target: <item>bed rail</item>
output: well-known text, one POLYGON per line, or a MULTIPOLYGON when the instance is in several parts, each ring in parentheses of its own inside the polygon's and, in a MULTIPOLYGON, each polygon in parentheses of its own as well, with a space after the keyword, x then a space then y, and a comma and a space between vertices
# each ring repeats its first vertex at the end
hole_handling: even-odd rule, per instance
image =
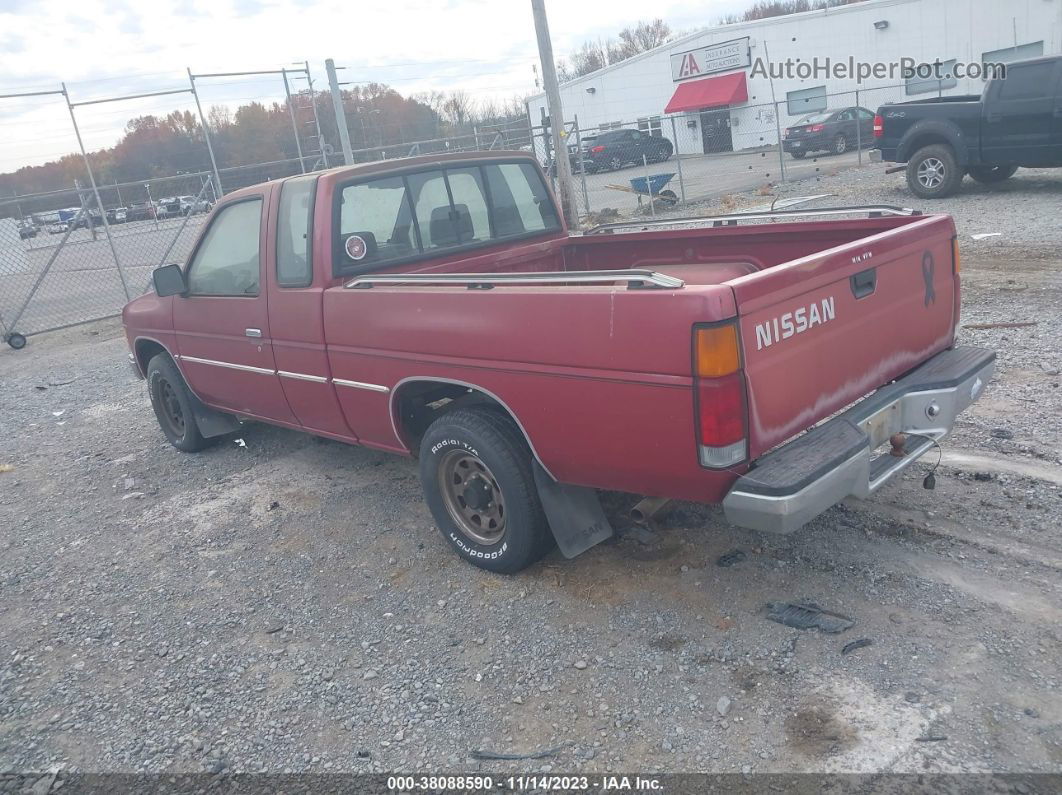
POLYGON ((470 289, 490 289, 502 285, 524 285, 605 284, 619 281, 627 283, 629 289, 678 289, 684 286, 684 281, 668 275, 646 270, 614 270, 553 272, 475 273, 420 273, 369 275, 359 277, 343 285, 348 289, 368 289, 378 285, 421 285, 444 286, 462 285, 470 289))
POLYGON ((866 205, 861 206, 808 209, 781 210, 751 213, 743 213, 648 220, 615 222, 597 225, 584 232, 585 235, 610 234, 621 230, 644 231, 654 228, 693 225, 709 225, 713 227, 739 225, 742 221, 798 218, 829 217, 845 215, 865 214, 869 217, 896 216, 918 216, 923 214, 918 210, 887 205, 866 205))

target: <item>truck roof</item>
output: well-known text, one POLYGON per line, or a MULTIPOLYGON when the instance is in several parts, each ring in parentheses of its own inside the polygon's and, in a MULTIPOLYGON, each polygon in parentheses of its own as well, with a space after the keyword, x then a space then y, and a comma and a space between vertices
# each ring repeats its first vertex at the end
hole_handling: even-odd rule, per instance
MULTIPOLYGON (((533 153, 519 150, 492 150, 451 153, 438 153, 368 162, 349 166, 343 165, 315 173, 333 183, 356 177, 390 173, 399 173, 409 170, 414 170, 433 165, 452 165, 456 163, 475 163, 492 160, 507 160, 522 159, 537 166, 538 162, 533 153)), ((282 182, 306 175, 297 174, 245 187, 225 195, 224 199, 237 198, 247 193, 257 193, 260 186, 276 182, 282 182)))

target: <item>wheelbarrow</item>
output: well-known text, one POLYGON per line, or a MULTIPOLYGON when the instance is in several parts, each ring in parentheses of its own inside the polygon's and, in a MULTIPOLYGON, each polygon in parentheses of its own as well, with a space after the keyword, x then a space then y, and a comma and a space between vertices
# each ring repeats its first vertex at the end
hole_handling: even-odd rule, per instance
POLYGON ((658 199, 669 205, 675 205, 678 201, 678 196, 672 191, 665 187, 675 175, 675 173, 660 173, 630 179, 629 186, 611 184, 606 186, 611 189, 637 194, 639 198, 640 205, 642 196, 648 196, 652 199, 658 199))

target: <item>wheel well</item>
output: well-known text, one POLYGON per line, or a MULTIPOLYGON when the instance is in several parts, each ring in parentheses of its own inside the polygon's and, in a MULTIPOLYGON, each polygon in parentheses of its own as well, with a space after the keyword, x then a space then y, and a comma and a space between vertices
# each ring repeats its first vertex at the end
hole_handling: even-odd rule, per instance
POLYGON ((906 153, 905 160, 911 158, 919 150, 927 146, 941 144, 949 147, 955 152, 955 147, 952 141, 947 137, 939 133, 923 133, 913 138, 908 142, 903 145, 906 153))
POLYGON ((530 446, 530 441, 516 417, 502 402, 492 395, 466 384, 429 380, 419 380, 404 383, 393 397, 392 407, 394 424, 399 437, 415 456, 418 452, 421 438, 432 422, 444 415, 459 408, 479 407, 496 409, 512 419, 530 446))
POLYGON ((148 364, 153 357, 160 353, 167 353, 166 349, 159 343, 153 340, 147 339, 141 339, 136 341, 134 351, 137 362, 141 372, 146 374, 148 364))

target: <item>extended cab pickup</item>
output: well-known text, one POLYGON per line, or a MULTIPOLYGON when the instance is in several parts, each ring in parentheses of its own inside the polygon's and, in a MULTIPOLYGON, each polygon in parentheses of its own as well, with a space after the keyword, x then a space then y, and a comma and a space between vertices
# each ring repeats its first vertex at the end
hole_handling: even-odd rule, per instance
POLYGON ((1048 57, 1006 64, 1006 71, 987 81, 982 96, 957 96, 884 105, 878 111, 873 132, 883 161, 907 164, 906 178, 910 191, 923 198, 941 198, 956 193, 966 172, 978 182, 989 184, 1005 181, 1020 167, 1062 167, 1062 57, 1048 57))
POLYGON ((595 489, 722 504, 731 522, 760 530, 790 532, 849 495, 866 496, 911 464, 951 429, 957 415, 982 394, 995 363, 992 351, 954 345, 960 302, 955 230, 950 217, 886 208, 821 210, 815 223, 797 213, 615 224, 569 235, 534 157, 517 151, 419 157, 336 169, 241 189, 217 203, 184 267, 169 265, 154 271, 155 292, 129 302, 122 313, 134 367, 144 377, 162 431, 178 449, 195 452, 250 418, 419 459, 422 486, 437 526, 461 557, 492 571, 515 572, 544 555, 555 542, 570 557, 612 534, 595 489))

